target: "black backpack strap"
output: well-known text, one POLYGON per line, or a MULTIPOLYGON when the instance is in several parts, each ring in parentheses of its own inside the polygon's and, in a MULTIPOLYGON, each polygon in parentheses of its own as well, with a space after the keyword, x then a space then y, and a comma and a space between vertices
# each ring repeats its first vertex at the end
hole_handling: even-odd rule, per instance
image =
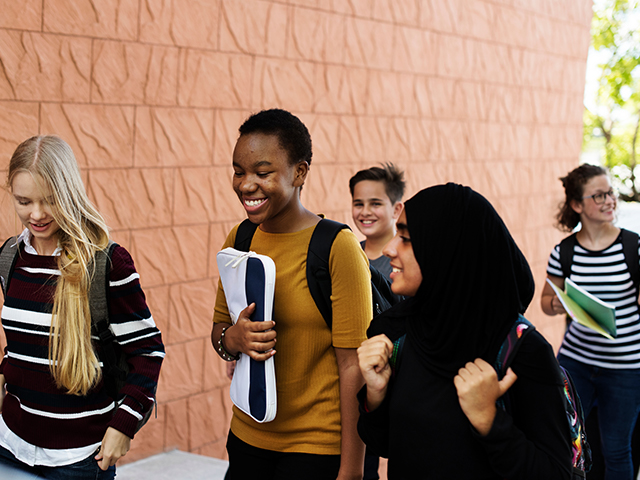
POLYGON ((307 256, 306 278, 311 295, 318 309, 322 315, 330 330, 332 326, 331 283, 331 278, 329 268, 329 257, 333 242, 340 231, 344 229, 351 229, 348 225, 326 219, 322 219, 316 226, 310 240, 307 256))
POLYGON ((370 264, 369 266, 371 277, 373 309, 373 316, 378 315, 390 308, 395 304, 398 303, 397 296, 391 291, 391 284, 387 277, 370 264))
POLYGON ((633 283, 637 290, 638 290, 640 279, 640 267, 638 251, 640 236, 636 233, 625 229, 621 229, 623 250, 624 255, 633 283))
POLYGON ((564 278, 569 278, 571 273, 571 266, 573 262, 573 257, 575 245, 577 244, 576 237, 576 233, 572 234, 561 241, 559 247, 560 263, 564 278))
MULTIPOLYGON (((494 363, 494 367, 500 381, 502 379, 513 362, 520 347, 527 334, 535 330, 535 328, 524 316, 520 315, 514 323, 502 344, 494 363)), ((512 406, 508 393, 499 398, 496 402, 497 406, 506 411, 512 411, 512 406)))
POLYGON ((96 253, 94 259, 94 272, 89 291, 89 304, 92 324, 96 335, 98 336, 102 351, 103 371, 105 375, 104 379, 108 395, 117 400, 118 388, 118 381, 124 381, 128 372, 119 364, 119 357, 115 345, 115 337, 110 328, 107 297, 109 286, 109 278, 112 253, 117 244, 109 240, 107 248, 96 253))
POLYGON ((13 236, 6 240, 2 246, 0 252, 0 280, 5 300, 7 293, 9 284, 18 256, 19 250, 19 246, 17 243, 17 237, 13 236))
POLYGON ((234 246, 235 249, 246 252, 250 251, 251 242, 256 230, 259 225, 252 223, 249 219, 245 219, 238 227, 236 234, 234 246))
POLYGON ((393 342, 393 349, 391 357, 389 359, 389 363, 392 369, 392 375, 395 376, 400 367, 404 345, 406 338, 406 333, 399 338, 393 342))
POLYGON ((520 315, 514 323, 502 344, 497 356, 494 366, 497 372, 499 379, 502 379, 511 365, 526 335, 535 330, 535 326, 528 321, 524 316, 520 315))

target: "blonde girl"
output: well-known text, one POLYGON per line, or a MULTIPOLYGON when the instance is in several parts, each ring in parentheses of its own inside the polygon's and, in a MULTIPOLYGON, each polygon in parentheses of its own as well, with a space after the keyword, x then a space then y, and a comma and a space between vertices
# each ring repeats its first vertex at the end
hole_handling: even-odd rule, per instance
POLYGON ((2 323, 7 339, 7 347, 0 369, 0 383, 7 387, 0 417, 0 462, 49 478, 115 478, 115 462, 127 452, 138 422, 154 403, 154 393, 164 352, 161 336, 148 309, 132 259, 124 247, 116 246, 111 256, 107 297, 111 329, 127 359, 130 371, 125 384, 115 400, 107 395, 97 339, 92 333, 89 305, 89 289, 93 279, 95 254, 108 246, 109 234, 105 221, 88 199, 73 152, 67 143, 55 136, 35 136, 19 145, 10 161, 7 183, 19 220, 25 228, 17 238, 9 239, 2 248, 11 248, 17 243, 19 253, 11 277, 1 281, 7 286, 2 314, 2 323))

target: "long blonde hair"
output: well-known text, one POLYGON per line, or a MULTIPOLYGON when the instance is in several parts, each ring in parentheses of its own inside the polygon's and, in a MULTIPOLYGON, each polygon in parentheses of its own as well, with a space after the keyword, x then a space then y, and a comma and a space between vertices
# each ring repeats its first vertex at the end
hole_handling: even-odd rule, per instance
POLYGON ((51 214, 61 229, 56 233, 62 252, 57 261, 61 275, 58 280, 54 296, 49 342, 49 367, 57 386, 74 395, 84 395, 100 381, 102 373, 91 340, 91 320, 88 295, 93 273, 93 260, 96 252, 105 248, 109 240, 108 228, 104 220, 87 197, 75 157, 69 145, 57 136, 33 136, 19 145, 12 156, 8 172, 7 185, 10 190, 15 175, 22 172, 29 172, 41 189, 49 188, 53 201, 51 214))

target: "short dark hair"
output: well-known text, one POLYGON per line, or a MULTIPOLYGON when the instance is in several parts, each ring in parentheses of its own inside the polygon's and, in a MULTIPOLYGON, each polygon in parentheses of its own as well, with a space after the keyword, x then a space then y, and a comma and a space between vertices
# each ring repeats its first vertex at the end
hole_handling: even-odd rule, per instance
POLYGON ((564 202, 560 204, 556 219, 560 228, 566 231, 571 231, 580 223, 580 215, 571 207, 571 202, 575 200, 579 202, 583 201, 584 189, 585 184, 592 178, 602 175, 607 175, 607 170, 599 166, 588 164, 583 164, 571 171, 564 177, 560 178, 565 191, 565 198, 564 202))
POLYGON ((295 165, 299 162, 304 161, 310 164, 312 157, 312 149, 311 138, 308 129, 299 118, 287 111, 280 109, 264 110, 252 115, 240 126, 239 131, 241 136, 255 133, 259 133, 267 135, 273 135, 277 137, 280 145, 287 153, 291 164, 295 165))
POLYGON ((405 189, 404 172, 400 170, 392 163, 388 162, 381 167, 373 167, 357 172, 349 181, 349 186, 352 198, 353 197, 355 185, 360 182, 367 180, 384 182, 385 191, 392 204, 401 201, 404 194, 405 189))

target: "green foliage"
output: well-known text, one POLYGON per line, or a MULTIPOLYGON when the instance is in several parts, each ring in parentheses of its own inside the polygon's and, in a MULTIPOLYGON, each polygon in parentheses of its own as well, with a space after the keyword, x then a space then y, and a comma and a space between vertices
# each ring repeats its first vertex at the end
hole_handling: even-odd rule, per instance
POLYGON ((585 110, 583 148, 594 145, 594 139, 599 138, 604 139, 604 156, 606 165, 619 177, 621 184, 629 190, 628 195, 622 195, 629 199, 640 201, 640 190, 636 184, 635 172, 638 161, 637 152, 640 148, 638 130, 640 123, 640 0, 596 0, 594 4, 594 15, 592 25, 592 47, 602 61, 598 66, 600 75, 592 107, 585 110))

